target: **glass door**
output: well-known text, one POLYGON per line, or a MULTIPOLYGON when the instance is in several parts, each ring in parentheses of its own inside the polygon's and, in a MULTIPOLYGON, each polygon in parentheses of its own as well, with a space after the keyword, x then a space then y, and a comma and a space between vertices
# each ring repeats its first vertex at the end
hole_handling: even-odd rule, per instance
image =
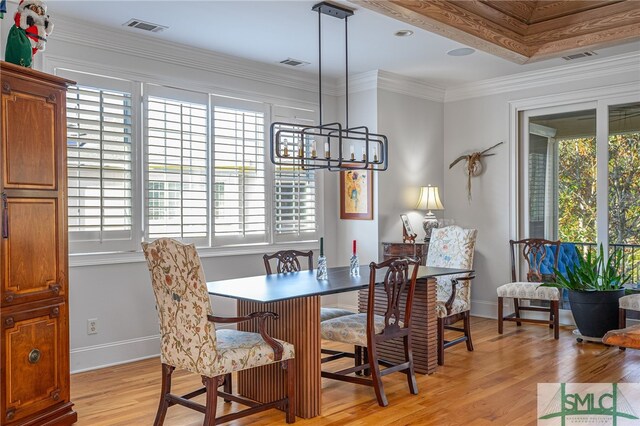
POLYGON ((521 123, 519 168, 519 237, 545 238, 574 244, 581 252, 593 249, 601 242, 609 252, 617 251, 624 255, 624 269, 633 273, 632 283, 640 284, 640 100, 631 98, 604 100, 566 106, 523 111, 521 123))

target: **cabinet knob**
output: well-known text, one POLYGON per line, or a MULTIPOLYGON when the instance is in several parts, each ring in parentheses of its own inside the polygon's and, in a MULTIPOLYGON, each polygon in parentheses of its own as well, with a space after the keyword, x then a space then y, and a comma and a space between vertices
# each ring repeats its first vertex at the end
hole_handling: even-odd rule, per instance
POLYGON ((32 349, 29 353, 28 358, 29 363, 32 364, 36 364, 40 361, 41 355, 41 354, 40 350, 36 349, 32 349))
POLYGON ((7 420, 11 420, 14 418, 16 409, 12 407, 13 408, 9 408, 6 413, 6 418, 7 420))

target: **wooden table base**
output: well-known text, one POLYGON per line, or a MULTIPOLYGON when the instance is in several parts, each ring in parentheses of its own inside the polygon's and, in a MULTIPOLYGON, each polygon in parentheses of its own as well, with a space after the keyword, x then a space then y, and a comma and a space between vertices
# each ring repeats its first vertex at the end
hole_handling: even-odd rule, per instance
MULTIPOLYGON (((412 319, 413 336, 412 343, 414 363, 414 368, 417 373, 430 374, 436 370, 437 364, 437 320, 435 307, 436 295, 436 278, 418 279, 414 296, 412 319)), ((379 356, 390 361, 399 363, 404 362, 404 351, 401 339, 388 341, 378 345, 379 356)), ((386 306, 386 294, 382 288, 376 290, 376 303, 380 308, 375 310, 377 314, 384 315, 384 310, 386 306)), ((359 290, 358 304, 360 312, 366 312, 369 289, 359 290)), ((401 305, 403 309, 406 302, 406 295, 401 298, 401 305)))
MULTIPOLYGON (((261 311, 271 311, 279 314, 279 319, 267 322, 267 331, 271 336, 288 342, 294 345, 296 353, 296 415, 303 418, 311 418, 321 414, 321 381, 320 352, 321 348, 320 329, 320 295, 276 302, 263 303, 238 300, 238 314, 242 316, 252 312, 261 311)), ((241 394, 249 398, 262 402, 271 401, 284 397, 285 393, 284 375, 278 364, 252 369, 240 372, 238 376, 238 389, 241 394)), ((239 324, 238 330, 257 332, 256 322, 251 321, 239 324)))

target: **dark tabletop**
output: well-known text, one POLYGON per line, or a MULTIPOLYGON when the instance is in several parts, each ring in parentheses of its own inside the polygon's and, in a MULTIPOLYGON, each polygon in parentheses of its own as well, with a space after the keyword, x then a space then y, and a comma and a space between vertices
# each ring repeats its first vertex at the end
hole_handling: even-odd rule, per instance
MULTIPOLYGON (((325 295, 358 290, 368 286, 370 270, 368 266, 360 266, 360 277, 349 276, 349 267, 328 268, 328 280, 316 280, 316 270, 280 274, 264 275, 242 278, 208 282, 207 285, 209 294, 213 295, 258 302, 272 302, 308 296, 325 295)), ((447 275, 468 273, 472 270, 430 267, 420 266, 417 278, 424 278, 447 275)), ((385 270, 377 270, 376 281, 381 283, 384 279, 385 270)))

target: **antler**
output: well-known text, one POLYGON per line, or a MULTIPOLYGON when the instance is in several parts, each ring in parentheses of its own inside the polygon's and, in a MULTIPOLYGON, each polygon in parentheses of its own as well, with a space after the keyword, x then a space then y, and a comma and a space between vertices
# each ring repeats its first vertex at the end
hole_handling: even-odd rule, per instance
MULTIPOLYGON (((480 155, 484 155, 485 153, 498 146, 504 143, 504 141, 502 141, 480 152, 480 155)), ((495 155, 493 154, 487 154, 490 155, 495 155)))
POLYGON ((468 160, 470 157, 470 155, 463 155, 459 157, 449 165, 449 169, 450 169, 456 164, 461 161, 461 160, 466 159, 468 160))

